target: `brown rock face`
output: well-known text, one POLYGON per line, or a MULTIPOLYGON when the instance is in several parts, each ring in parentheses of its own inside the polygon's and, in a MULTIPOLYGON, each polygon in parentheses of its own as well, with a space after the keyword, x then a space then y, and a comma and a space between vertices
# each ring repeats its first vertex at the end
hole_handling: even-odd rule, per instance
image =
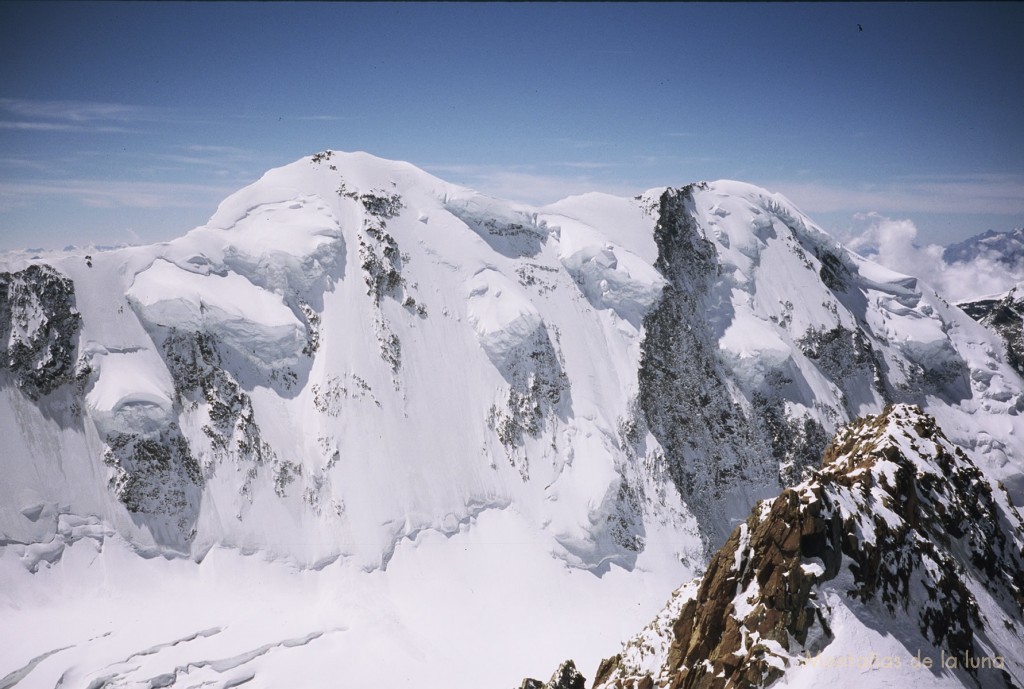
MULTIPOLYGON (((651 632, 599 666, 594 687, 622 689, 747 689, 767 686, 779 678, 804 654, 818 654, 832 639, 822 587, 893 616, 910 620, 927 641, 953 655, 985 656, 976 633, 988 644, 990 629, 979 613, 978 586, 999 605, 1006 621, 1023 619, 1024 565, 1022 523, 1003 496, 997 495, 962 451, 947 441, 933 420, 915 407, 894 404, 877 417, 867 417, 840 432, 825 453, 821 468, 798 486, 787 489, 770 504, 762 502, 713 557, 706 572, 670 624, 670 639, 658 672, 640 671, 636 657, 651 657, 651 632), (843 589, 837 589, 837 577, 845 570, 843 589)), ((984 687, 1014 686, 1010 674, 999 668, 968 669, 975 682, 984 687)), ((1015 650, 1024 649, 1019 632, 1015 650)))
POLYGON ((836 514, 823 518, 821 492, 786 489, 772 505, 766 517, 755 514, 736 530, 711 562, 695 599, 688 601, 673 629, 675 639, 669 650, 667 669, 674 677, 669 687, 694 687, 757 686, 763 681, 768 684, 783 673, 780 667, 767 659, 773 654, 763 641, 772 639, 788 652, 790 636, 802 645, 806 642, 808 629, 815 620, 814 585, 818 577, 805 571, 801 566, 808 558, 820 558, 824 564, 824 579, 837 575, 841 558, 842 526, 836 514))

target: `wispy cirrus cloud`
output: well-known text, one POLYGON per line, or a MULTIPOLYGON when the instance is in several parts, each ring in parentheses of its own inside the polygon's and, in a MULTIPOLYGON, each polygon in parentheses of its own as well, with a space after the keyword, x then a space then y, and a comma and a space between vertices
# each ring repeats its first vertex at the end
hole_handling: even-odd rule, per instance
POLYGON ((26 170, 30 170, 36 173, 44 173, 50 175, 55 174, 63 174, 64 170, 60 167, 57 167, 50 161, 25 157, 11 156, 0 156, 0 171, 7 170, 15 171, 19 173, 26 170))
POLYGON ((0 129, 28 132, 127 133, 139 131, 132 126, 145 122, 169 121, 173 116, 168 109, 123 104, 80 101, 51 101, 9 98, 0 98, 0 129))
POLYGON ((1024 174, 987 174, 939 175, 895 178, 884 182, 865 184, 842 184, 823 182, 791 181, 777 181, 765 183, 768 188, 781 192, 805 211, 811 213, 874 211, 905 214, 912 213, 1013 215, 1024 214, 1024 174))
POLYGON ((617 167, 617 163, 598 161, 560 161, 550 164, 554 166, 575 169, 590 170, 609 169, 617 167))
POLYGON ((584 139, 569 137, 554 137, 547 140, 559 145, 577 149, 587 149, 600 148, 609 146, 609 141, 593 139, 584 139))
POLYGON ((230 146, 208 145, 186 145, 175 148, 177 152, 160 154, 156 157, 160 160, 181 165, 211 168, 226 168, 237 169, 250 167, 258 158, 257 154, 251 150, 230 146))
POLYGON ((111 126, 95 126, 67 123, 0 120, 0 129, 24 131, 51 132, 88 132, 111 133, 128 133, 133 130, 125 127, 111 126))
POLYGON ((0 109, 18 116, 33 119, 58 120, 74 122, 113 121, 130 121, 144 118, 151 109, 142 107, 122 104, 78 101, 48 101, 7 98, 0 98, 0 109))
POLYGON ((290 118, 284 118, 287 119, 292 119, 300 121, 323 121, 327 122, 344 121, 351 121, 359 118, 352 116, 324 115, 313 115, 309 116, 301 116, 290 118))
POLYGON ((250 150, 232 146, 195 144, 191 144, 184 147, 186 150, 197 153, 203 153, 227 155, 242 157, 251 157, 255 154, 250 150))
POLYGON ((68 180, 59 182, 45 181, 21 182, 0 182, 0 210, 23 206, 29 199, 44 197, 73 199, 85 206, 96 208, 209 208, 234 190, 235 188, 193 184, 123 181, 68 180))

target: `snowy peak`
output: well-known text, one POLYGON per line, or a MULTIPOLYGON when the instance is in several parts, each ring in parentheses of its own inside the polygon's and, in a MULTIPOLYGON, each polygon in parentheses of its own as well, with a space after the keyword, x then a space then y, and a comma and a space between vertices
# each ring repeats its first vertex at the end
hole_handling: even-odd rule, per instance
POLYGON ((142 551, 185 553, 197 559, 222 545, 315 566, 341 559, 368 569, 385 566, 399 543, 425 531, 460 532, 485 511, 515 509, 555 543, 556 556, 583 569, 633 568, 653 542, 664 557, 694 561, 713 552, 758 499, 769 497, 816 463, 837 426, 893 401, 922 404, 987 473, 1020 487, 1024 401, 1020 378, 1006 363, 993 336, 911 277, 892 273, 845 250, 782 197, 740 182, 724 181, 653 190, 632 200, 591 193, 537 208, 496 199, 447 183, 409 165, 363 154, 325 151, 272 171, 224 201, 208 223, 169 243, 62 259, 4 283, 8 351, 29 351, 18 376, 50 359, 62 372, 34 398, 17 377, 3 417, 27 484, 2 495, 18 508, 4 521, 9 533, 36 533, 18 510, 42 504, 78 515, 101 515, 142 551), (76 476, 61 474, 53 454, 79 457, 76 476), (30 291, 54 295, 50 316, 30 291), (57 449, 40 447, 36 437, 58 437, 57 449), (31 323, 57 322, 52 335, 31 323))
MULTIPOLYGON (((31 437, 49 433, 30 401, 12 397, 11 432, 39 478, 27 478, 36 504, 62 505, 73 514, 103 514, 143 551, 186 553, 199 560, 214 546, 234 547, 317 567, 340 558, 370 568, 385 566, 399 542, 429 529, 451 534, 470 527, 480 513, 513 505, 555 541, 556 555, 579 567, 633 566, 646 534, 675 529, 690 518, 677 496, 655 503, 632 498, 635 491, 656 492, 659 480, 643 474, 644 455, 622 453, 617 430, 635 391, 641 320, 665 283, 651 264, 650 218, 635 200, 604 198, 596 226, 581 221, 571 199, 555 213, 497 200, 434 178, 410 165, 328 150, 276 170, 225 200, 208 223, 169 243, 105 253, 86 263, 69 256, 56 264, 77 291, 82 332, 67 327, 64 336, 79 345, 85 377, 75 402, 85 416, 60 418, 65 453, 83 457, 82 471, 102 478, 87 496, 62 477, 31 437)), ((7 528, 14 534, 28 529, 14 513, 7 528)))
MULTIPOLYGON (((639 378, 639 403, 646 426, 664 449, 671 475, 712 543, 718 544, 753 503, 799 477, 802 468, 816 464, 830 436, 840 424, 896 401, 920 404, 945 419, 956 441, 970 448, 978 442, 969 419, 980 408, 1016 416, 1022 407, 1019 377, 993 351, 991 337, 915 278, 887 270, 847 251, 782 198, 746 184, 725 181, 671 189, 650 198, 658 256, 654 265, 668 282, 660 301, 647 312, 639 378)), ((989 469, 1016 464, 1008 455, 977 459, 989 469)))
POLYGON ((902 660, 908 665, 912 656, 957 657, 948 676, 950 686, 1016 686, 1024 675, 1019 653, 1024 589, 1024 526, 1002 490, 992 487, 973 463, 941 433, 934 420, 915 407, 898 404, 841 430, 824 455, 821 468, 805 481, 756 507, 712 559, 704 577, 679 589, 665 610, 644 632, 625 644, 623 652, 601 664, 595 687, 764 687, 786 675, 788 682, 812 682, 836 672, 833 660, 856 642, 857 628, 882 624, 902 647, 902 660))

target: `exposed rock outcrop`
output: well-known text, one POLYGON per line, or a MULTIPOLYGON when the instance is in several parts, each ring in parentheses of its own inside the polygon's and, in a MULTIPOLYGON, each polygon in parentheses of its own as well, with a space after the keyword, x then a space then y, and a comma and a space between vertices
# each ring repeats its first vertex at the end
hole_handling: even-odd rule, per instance
POLYGON ((62 385, 73 381, 76 374, 75 350, 82 319, 76 308, 74 285, 71 280, 48 265, 36 264, 14 273, 6 272, 0 273, 0 364, 13 375, 14 384, 31 399, 37 399, 52 392, 62 385))
POLYGON ((717 346, 712 327, 704 316, 711 287, 720 270, 714 244, 704 236, 693 214, 693 185, 677 189, 667 189, 661 196, 654 234, 659 253, 655 267, 668 282, 657 305, 643 320, 645 332, 639 374, 639 402, 646 425, 665 450, 673 482, 700 522, 709 543, 717 540, 714 525, 721 522, 718 506, 724 493, 748 482, 764 485, 775 480, 776 471, 765 462, 772 454, 754 425, 749 423, 726 382, 728 375, 717 356, 717 346))

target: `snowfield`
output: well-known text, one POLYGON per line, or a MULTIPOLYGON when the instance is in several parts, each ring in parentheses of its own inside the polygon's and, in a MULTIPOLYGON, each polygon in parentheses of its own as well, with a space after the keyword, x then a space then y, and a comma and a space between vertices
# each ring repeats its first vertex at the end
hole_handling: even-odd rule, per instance
POLYGON ((757 499, 771 496, 817 458, 836 428, 893 400, 919 403, 992 480, 1022 486, 1024 382, 1007 362, 1001 340, 915 278, 894 273, 845 250, 782 197, 743 183, 726 181, 623 198, 591 193, 539 208, 486 197, 404 164, 359 153, 323 152, 275 170, 223 201, 208 223, 169 243, 96 253, 89 264, 77 253, 4 258, 3 367, 0 371, 0 637, 0 689, 36 687, 294 686, 313 687, 512 687, 527 675, 546 678, 567 656, 591 679, 599 661, 656 615, 675 587, 695 575, 757 499), (26 271, 34 264, 49 264, 73 289, 51 276, 44 285, 26 271))

